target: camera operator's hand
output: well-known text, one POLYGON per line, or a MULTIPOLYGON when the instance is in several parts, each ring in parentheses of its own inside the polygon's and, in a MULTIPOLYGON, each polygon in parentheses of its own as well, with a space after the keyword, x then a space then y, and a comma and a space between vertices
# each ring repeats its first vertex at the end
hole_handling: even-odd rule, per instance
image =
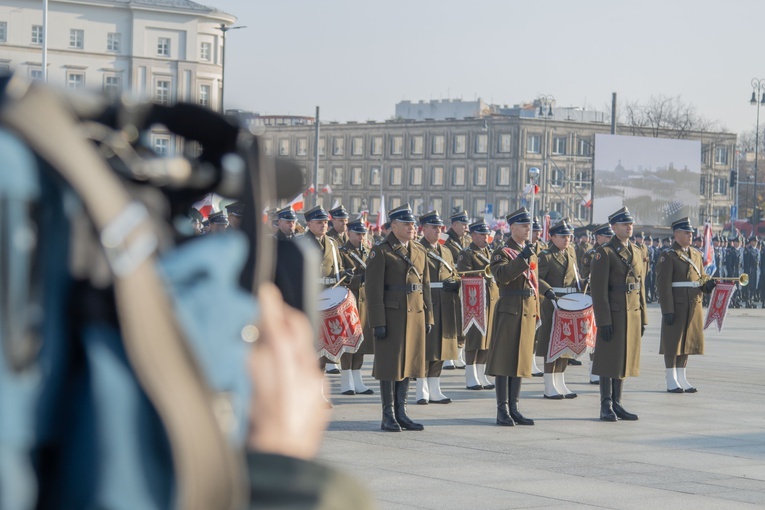
POLYGON ((433 328, 433 324, 427 324, 426 327, 426 335, 431 333, 429 332, 431 332, 433 328))
POLYGON ((533 253, 532 249, 532 245, 530 243, 526 243, 524 248, 520 253, 520 254, 524 259, 528 260, 531 256, 533 253))
POLYGON ((598 328, 600 339, 601 339, 605 342, 610 342, 612 338, 613 332, 613 326, 611 325, 606 325, 608 326, 603 326, 599 328, 598 328))
POLYGON ((449 292, 459 292, 460 288, 460 282, 456 280, 448 279, 443 281, 443 289, 449 292))
POLYGON ((710 278, 702 287, 702 291, 705 293, 709 294, 713 291, 716 286, 716 281, 711 279, 710 278))
POLYGON ((663 319, 664 323, 668 326, 672 326, 674 322, 674 317, 675 317, 674 313, 666 313, 664 314, 663 315, 663 319))
POLYGON ((642 324, 641 327, 641 338, 644 335, 646 328, 647 325, 646 324, 642 324))
POLYGON ((387 330, 386 326, 377 326, 379 327, 374 327, 373 331, 373 335, 376 340, 382 340, 386 338, 387 336, 387 330))
POLYGON ((553 289, 549 289, 545 291, 544 296, 544 297, 553 301, 557 302, 557 297, 555 292, 553 289))
POLYGON ((316 455, 329 418, 321 392, 323 377, 316 361, 316 354, 312 343, 313 331, 307 317, 301 312, 286 305, 276 286, 264 283, 259 292, 259 300, 261 308, 261 320, 258 325, 259 336, 250 353, 248 363, 253 389, 248 447, 257 451, 310 460, 316 455))

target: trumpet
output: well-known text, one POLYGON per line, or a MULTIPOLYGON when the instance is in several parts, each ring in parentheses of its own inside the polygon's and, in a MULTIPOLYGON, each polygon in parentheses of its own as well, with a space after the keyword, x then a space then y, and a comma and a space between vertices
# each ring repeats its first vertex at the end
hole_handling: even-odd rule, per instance
POLYGON ((473 270, 460 272, 458 271, 455 272, 458 277, 472 275, 481 275, 487 278, 493 278, 491 271, 490 266, 487 265, 484 269, 478 270, 473 270))
POLYGON ((703 285, 709 280, 730 281, 737 281, 742 287, 748 285, 750 279, 748 273, 743 273, 738 277, 711 277, 705 274, 701 276, 700 280, 703 285))

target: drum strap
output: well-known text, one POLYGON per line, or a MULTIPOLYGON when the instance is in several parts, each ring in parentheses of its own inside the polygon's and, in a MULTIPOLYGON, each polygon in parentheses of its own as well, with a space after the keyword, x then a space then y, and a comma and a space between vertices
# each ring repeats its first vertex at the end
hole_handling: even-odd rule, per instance
POLYGON ((434 251, 428 251, 428 256, 429 256, 440 262, 451 272, 453 272, 453 268, 441 257, 434 251))
POLYGON ((415 273, 419 280, 422 281, 422 277, 418 271, 412 260, 408 256, 408 255, 404 253, 403 245, 399 245, 393 250, 395 254, 399 255, 411 268, 415 273))
POLYGON ((681 259, 682 259, 690 265, 696 272, 700 277, 702 276, 700 271, 699 269, 691 259, 684 254, 679 251, 676 250, 676 252, 681 259))
POLYGON ((349 253, 355 260, 359 262, 359 263, 363 269, 366 269, 366 264, 362 259, 362 258, 358 256, 355 252, 351 251, 349 253))
POLYGON ((580 276, 578 269, 578 265, 576 261, 576 260, 572 261, 569 261, 569 263, 572 263, 575 274, 576 281, 576 285, 577 289, 581 292, 580 276))
POLYGON ((331 248, 333 257, 333 266, 335 274, 336 280, 340 281, 339 280, 339 270, 337 254, 336 248, 334 243, 329 236, 325 236, 325 242, 329 244, 331 248))

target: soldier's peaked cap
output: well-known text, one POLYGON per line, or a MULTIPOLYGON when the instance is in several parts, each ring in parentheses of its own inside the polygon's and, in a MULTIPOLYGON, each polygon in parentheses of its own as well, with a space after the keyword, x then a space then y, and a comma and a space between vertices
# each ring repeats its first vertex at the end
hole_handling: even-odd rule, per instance
POLYGON ((568 218, 564 218, 551 227, 549 231, 549 235, 555 235, 568 236, 573 235, 573 230, 571 226, 568 221, 568 218))
POLYGON ((607 223, 596 228, 594 232, 595 234, 596 235, 611 236, 611 237, 615 235, 615 234, 612 229, 610 224, 607 223))
POLYGON ((454 214, 450 216, 450 220, 452 223, 457 222, 459 222, 467 224, 469 223, 469 219, 468 215, 466 211, 462 211, 454 214))
POLYGON ((330 219, 327 213, 320 204, 313 208, 305 212, 304 215, 306 222, 316 220, 323 220, 325 221, 330 219))
POLYGON ((540 223, 539 217, 535 217, 533 221, 532 228, 533 231, 539 231, 539 232, 543 231, 543 229, 540 223))
POLYGON ((673 222, 671 226, 673 230, 678 230, 691 232, 695 231, 691 224, 689 217, 684 217, 673 222))
POLYGON ((490 234, 491 230, 484 220, 479 220, 469 225, 469 231, 472 233, 486 234, 490 234))
POLYGON ((364 234, 368 231, 364 222, 361 218, 359 218, 348 223, 347 227, 349 231, 364 234))
POLYGON ((289 221, 297 221, 297 216, 291 205, 281 209, 276 212, 277 219, 281 219, 289 221))
POLYGON ((219 211, 213 213, 209 215, 208 220, 210 224, 228 224, 228 219, 223 211, 219 211))
POLYGON ((419 221, 420 225, 426 225, 445 226, 437 210, 433 210, 424 214, 419 217, 419 221))
POLYGON ((521 208, 507 215, 506 218, 508 225, 511 225, 515 223, 522 224, 531 224, 532 222, 531 217, 529 211, 525 207, 521 207, 521 208))
POLYGON ((609 222, 611 225, 619 223, 634 223, 634 219, 629 211, 626 206, 613 213, 609 217, 609 222))
POLYGON ((414 223, 416 222, 415 218, 412 213, 411 206, 407 203, 396 208, 391 210, 389 214, 389 218, 391 222, 398 221, 408 223, 414 223))
POLYGON ((341 205, 331 210, 330 209, 329 213, 333 219, 340 219, 349 218, 349 215, 347 211, 343 205, 341 205))

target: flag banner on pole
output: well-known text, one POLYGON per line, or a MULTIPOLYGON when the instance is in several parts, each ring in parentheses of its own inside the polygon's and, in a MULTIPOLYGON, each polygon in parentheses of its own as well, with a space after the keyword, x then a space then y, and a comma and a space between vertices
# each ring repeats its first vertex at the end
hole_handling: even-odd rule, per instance
POLYGON ((330 185, 326 184, 321 190, 322 193, 330 194, 334 193, 333 192, 331 188, 330 185))
POLYGON ((553 316, 553 324, 546 362, 550 363, 561 357, 576 358, 582 355, 586 351, 592 352, 595 346, 596 330, 594 315, 591 307, 584 310, 565 310, 556 307, 553 316))
POLYGON ((198 210, 203 216, 206 219, 213 211, 212 193, 208 193, 203 199, 193 204, 192 207, 198 210))
POLYGON ((384 195, 381 195, 380 205, 380 209, 379 209, 377 221, 375 227, 376 229, 380 230, 387 221, 386 213, 385 208, 385 204, 384 195))
POLYGON ((711 224, 706 222, 704 229, 704 242, 703 263, 706 274, 711 276, 716 272, 717 268, 714 253, 712 230, 711 224))
POLYGON ((551 224, 551 219, 549 214, 545 214, 543 218, 542 231, 541 237, 544 242, 549 242, 549 231, 551 224))
POLYGON ((703 329, 706 330, 710 324, 715 323, 719 333, 722 329, 724 320, 727 314, 729 304, 736 290, 736 282, 726 282, 722 281, 717 283, 711 296, 705 324, 703 329))
POLYGON ((302 211, 304 208, 304 197, 303 193, 300 193, 297 197, 288 203, 287 205, 292 207, 296 212, 302 211))
POLYGON ((524 196, 532 193, 532 189, 535 195, 538 194, 540 189, 538 185, 533 183, 530 183, 524 187, 523 192, 524 196))
POLYGON ((467 333, 471 327, 475 327, 482 336, 486 334, 487 311, 486 308, 486 287, 483 276, 467 277, 461 278, 462 313, 463 335, 467 333))

